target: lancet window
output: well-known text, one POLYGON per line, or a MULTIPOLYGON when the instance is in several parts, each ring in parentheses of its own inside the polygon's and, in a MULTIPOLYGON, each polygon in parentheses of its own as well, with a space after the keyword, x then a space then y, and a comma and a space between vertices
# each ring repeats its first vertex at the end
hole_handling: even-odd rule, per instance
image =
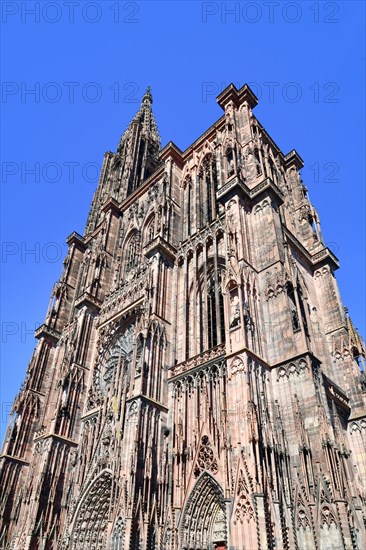
POLYGON ((186 187, 186 191, 187 219, 187 228, 188 236, 191 235, 192 229, 192 211, 191 213, 192 205, 192 183, 190 178, 189 180, 186 187))
POLYGON ((300 324, 298 312, 293 285, 289 282, 287 285, 287 293, 290 311, 292 326, 294 332, 299 331, 301 327, 300 328, 300 324))
POLYGON ((277 174, 277 170, 275 166, 274 162, 271 157, 270 155, 269 158, 269 165, 271 173, 272 180, 273 180, 276 185, 278 183, 277 174))
POLYGON ((234 174, 235 170, 234 159, 234 155, 233 151, 231 147, 229 147, 226 151, 226 166, 227 176, 228 178, 232 176, 234 174))
POLYGON ((140 244, 139 239, 137 233, 134 233, 131 237, 127 245, 125 260, 125 272, 128 273, 134 269, 139 263, 140 248, 140 244))
POLYGON ((192 228, 193 226, 193 213, 194 205, 192 187, 192 181, 191 176, 187 176, 184 182, 183 187, 183 206, 184 210, 183 239, 184 239, 190 236, 193 232, 192 228))
POLYGON ((155 235, 155 215, 153 215, 150 220, 147 227, 146 237, 147 243, 153 240, 155 235))
POLYGON ((254 155, 256 167, 256 170, 257 176, 260 176, 262 173, 261 161, 258 148, 255 148, 254 151, 254 155))
POLYGON ((199 174, 199 182, 200 194, 201 194, 199 207, 200 211, 200 226, 210 223, 216 216, 216 202, 217 180, 217 173, 215 160, 212 154, 208 154, 203 161, 199 174))
POLYGON ((199 289, 198 297, 199 317, 200 321, 199 342, 199 348, 200 354, 206 349, 214 347, 221 343, 224 343, 225 339, 224 304, 220 281, 220 273, 216 277, 214 272, 208 278, 207 287, 203 284, 199 289))

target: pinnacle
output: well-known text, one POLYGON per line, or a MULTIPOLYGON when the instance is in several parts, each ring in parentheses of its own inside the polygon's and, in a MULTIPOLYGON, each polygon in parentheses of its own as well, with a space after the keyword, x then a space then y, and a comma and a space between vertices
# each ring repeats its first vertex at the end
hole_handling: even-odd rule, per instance
POLYGON ((151 108, 153 100, 151 92, 151 88, 152 87, 148 86, 145 93, 142 98, 141 104, 139 109, 132 120, 130 124, 125 131, 122 136, 117 150, 121 152, 123 142, 128 136, 132 131, 132 125, 136 124, 140 124, 144 126, 146 134, 149 134, 150 139, 158 144, 160 149, 160 137, 158 131, 156 122, 151 108))
POLYGON ((149 101, 151 105, 153 101, 153 100, 151 92, 151 88, 150 85, 149 85, 142 99, 142 102, 143 104, 149 101))

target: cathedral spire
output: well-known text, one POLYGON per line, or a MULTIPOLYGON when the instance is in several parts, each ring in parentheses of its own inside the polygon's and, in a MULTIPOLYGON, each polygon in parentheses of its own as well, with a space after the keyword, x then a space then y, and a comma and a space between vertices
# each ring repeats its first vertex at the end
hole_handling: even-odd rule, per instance
POLYGON ((152 108, 153 100, 149 85, 142 98, 140 107, 121 137, 116 153, 107 152, 105 156, 101 176, 88 217, 85 234, 92 232, 101 220, 102 206, 108 198, 114 198, 118 203, 122 201, 146 180, 160 165, 159 153, 161 148, 161 141, 152 108))
POLYGON ((152 106, 153 100, 150 86, 148 86, 146 91, 142 98, 140 107, 130 124, 123 134, 117 150, 119 153, 126 139, 131 132, 131 129, 136 125, 140 125, 143 127, 145 135, 150 137, 153 141, 157 143, 160 149, 161 146, 160 139, 154 115, 152 111, 152 106))
POLYGON ((116 152, 123 158, 124 168, 123 178, 126 183, 127 193, 128 194, 141 184, 157 167, 159 163, 158 155, 161 147, 161 142, 152 108, 153 101, 150 87, 149 85, 142 99, 140 107, 130 124, 122 136, 116 152))

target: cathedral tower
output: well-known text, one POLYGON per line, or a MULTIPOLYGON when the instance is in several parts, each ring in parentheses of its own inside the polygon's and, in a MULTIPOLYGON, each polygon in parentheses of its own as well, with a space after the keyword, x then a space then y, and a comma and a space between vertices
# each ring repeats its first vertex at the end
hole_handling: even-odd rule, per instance
POLYGON ((38 342, 13 408, 0 462, 0 548, 24 550, 44 549, 91 550, 294 550, 353 550, 365 548, 366 414, 365 347, 341 301, 335 277, 338 260, 324 243, 318 216, 299 173, 304 163, 295 149, 284 155, 253 114, 258 99, 246 84, 240 90, 231 84, 217 98, 224 115, 184 152, 171 142, 161 149, 149 88, 142 100, 141 107, 123 135, 115 153, 107 152, 83 237, 74 231, 67 239, 69 249, 60 280, 55 284, 46 318, 35 334, 38 342))

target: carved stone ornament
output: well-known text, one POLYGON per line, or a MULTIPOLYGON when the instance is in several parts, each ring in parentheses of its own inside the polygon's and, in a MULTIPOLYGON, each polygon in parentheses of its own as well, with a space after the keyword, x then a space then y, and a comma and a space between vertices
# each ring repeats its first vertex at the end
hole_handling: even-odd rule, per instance
POLYGON ((209 440, 208 436, 203 436, 201 440, 201 445, 199 450, 197 459, 197 463, 194 470, 194 476, 197 477, 199 476, 201 472, 205 470, 210 471, 215 475, 218 471, 218 466, 217 461, 214 456, 214 453, 209 440))
POLYGON ((123 370, 120 372, 129 372, 130 370, 133 357, 133 351, 134 329, 133 325, 130 325, 123 334, 119 335, 106 353, 99 367, 99 386, 103 395, 111 385, 115 376, 117 368, 123 366, 123 370))

